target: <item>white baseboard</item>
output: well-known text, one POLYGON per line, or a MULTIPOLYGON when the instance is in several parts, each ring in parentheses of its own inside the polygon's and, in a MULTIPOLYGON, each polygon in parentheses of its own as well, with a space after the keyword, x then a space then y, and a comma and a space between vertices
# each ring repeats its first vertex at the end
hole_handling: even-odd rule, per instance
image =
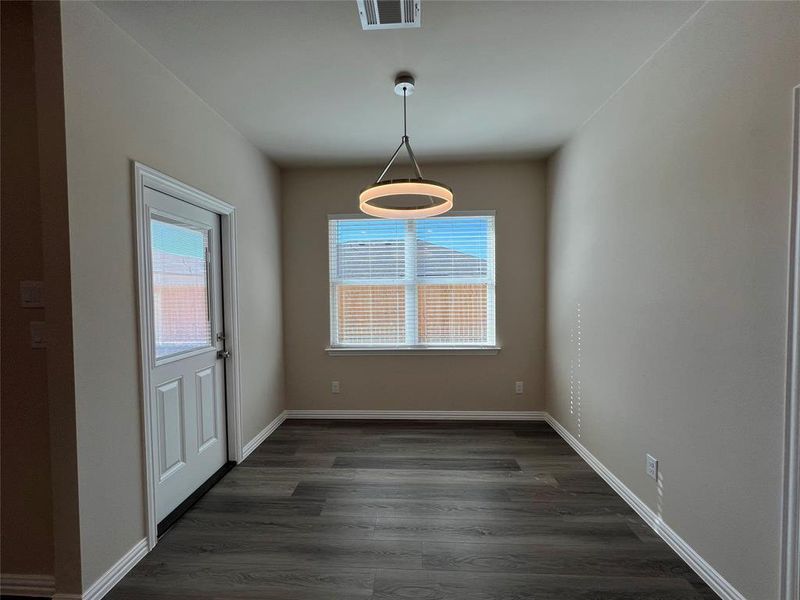
POLYGON ((280 426, 287 417, 287 411, 284 411, 280 414, 242 448, 242 461, 251 453, 276 429, 280 426))
POLYGON ((615 490, 631 507, 723 600, 747 600, 744 596, 703 558, 683 539, 663 521, 661 517, 652 510, 568 431, 556 420, 551 415, 547 414, 545 419, 578 454, 615 490))
POLYGON ((0 594, 14 596, 39 597, 52 597, 55 587, 54 575, 36 574, 25 574, 3 573, 0 576, 0 594))
POLYGON ((53 600, 101 600, 148 552, 148 545, 147 538, 143 538, 130 549, 113 565, 87 589, 81 595, 65 594, 56 594, 53 600))
POLYGON ((546 413, 542 411, 421 411, 399 410, 286 410, 286 418, 293 419, 357 419, 418 420, 545 420, 546 413))

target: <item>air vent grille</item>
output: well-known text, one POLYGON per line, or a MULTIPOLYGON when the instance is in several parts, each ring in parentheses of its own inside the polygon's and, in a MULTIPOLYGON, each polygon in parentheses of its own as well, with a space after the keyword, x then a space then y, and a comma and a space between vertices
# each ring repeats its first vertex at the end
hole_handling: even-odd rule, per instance
POLYGON ((421 13, 420 0, 357 0, 363 30, 405 28, 415 28, 420 27, 421 19, 421 13))
POLYGON ((379 14, 380 22, 384 24, 395 24, 403 22, 402 13, 402 8, 404 4, 397 1, 389 0, 377 0, 378 14, 379 14))
MULTIPOLYGON (((363 2, 363 4, 366 15, 366 20, 367 24, 372 25, 376 25, 379 23, 377 15, 375 9, 374 3, 370 1, 363 2)), ((362 19, 363 22, 363 16, 362 19)))

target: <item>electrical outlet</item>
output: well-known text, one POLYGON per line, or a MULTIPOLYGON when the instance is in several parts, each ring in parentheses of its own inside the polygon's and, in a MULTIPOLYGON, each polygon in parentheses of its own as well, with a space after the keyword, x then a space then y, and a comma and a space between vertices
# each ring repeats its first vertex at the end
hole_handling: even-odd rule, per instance
POLYGON ((658 460, 650 454, 646 454, 646 465, 647 475, 653 479, 657 481, 658 475, 658 460))
POLYGON ((518 394, 522 394, 524 390, 524 386, 523 381, 519 381, 515 382, 515 393, 518 394))
POLYGON ((331 393, 335 394, 339 394, 340 392, 340 383, 341 382, 333 380, 335 381, 331 381, 331 393))

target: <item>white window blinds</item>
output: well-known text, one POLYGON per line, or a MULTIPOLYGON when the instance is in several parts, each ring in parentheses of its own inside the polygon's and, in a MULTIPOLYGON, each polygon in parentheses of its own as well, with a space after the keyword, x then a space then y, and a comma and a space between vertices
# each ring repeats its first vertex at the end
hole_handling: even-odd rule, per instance
POLYGON ((382 347, 479 347, 495 345, 495 252, 494 215, 469 214, 420 220, 395 220, 352 218, 329 218, 331 347, 365 346, 382 347))

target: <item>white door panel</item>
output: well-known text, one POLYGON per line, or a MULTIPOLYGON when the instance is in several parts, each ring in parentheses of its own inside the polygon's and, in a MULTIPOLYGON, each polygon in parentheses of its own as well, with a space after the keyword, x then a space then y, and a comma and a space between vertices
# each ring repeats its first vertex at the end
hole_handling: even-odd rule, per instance
POLYGON ((158 452, 160 469, 159 480, 163 481, 182 467, 185 463, 185 442, 184 435, 183 398, 181 380, 179 379, 164 383, 156 388, 157 409, 159 420, 158 452))
POLYGON ((228 461, 225 415, 224 360, 218 357, 217 351, 224 349, 220 241, 220 220, 219 215, 146 187, 144 196, 148 217, 148 263, 149 267, 152 358, 150 368, 152 430, 156 432, 153 451, 160 471, 156 487, 156 522, 161 521, 228 461))
POLYGON ((196 382, 197 396, 199 452, 202 452, 217 440, 217 421, 215 397, 217 393, 214 382, 215 376, 215 371, 211 368, 204 368, 196 374, 196 382))

